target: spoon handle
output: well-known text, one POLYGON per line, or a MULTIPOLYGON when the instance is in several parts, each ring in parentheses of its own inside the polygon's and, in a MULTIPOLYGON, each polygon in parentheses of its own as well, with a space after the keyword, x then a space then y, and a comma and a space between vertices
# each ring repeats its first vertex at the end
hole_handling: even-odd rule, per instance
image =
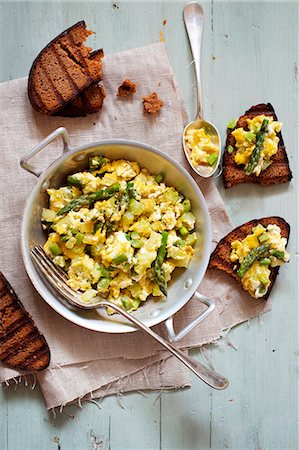
POLYGON ((197 105, 198 103, 197 117, 203 118, 202 98, 201 81, 200 73, 201 63, 201 50, 203 30, 204 19, 204 15, 202 6, 195 2, 191 2, 186 5, 183 10, 183 16, 186 29, 190 44, 192 54, 195 65, 195 69, 197 93, 197 105))
POLYGON ((174 346, 141 322, 135 317, 113 303, 105 300, 98 302, 97 307, 108 306, 115 310, 130 321, 134 323, 138 328, 146 332, 167 349, 191 370, 198 377, 203 381, 210 386, 215 389, 221 390, 226 388, 229 383, 227 379, 223 376, 214 371, 209 369, 198 361, 185 354, 179 349, 174 346))

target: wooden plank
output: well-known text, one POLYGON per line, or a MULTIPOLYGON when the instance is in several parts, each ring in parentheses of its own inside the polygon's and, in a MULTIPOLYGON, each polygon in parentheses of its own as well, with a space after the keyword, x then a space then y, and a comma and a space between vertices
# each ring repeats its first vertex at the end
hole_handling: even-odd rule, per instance
POLYGON ((142 394, 138 393, 133 393, 118 397, 112 397, 104 401, 106 407, 106 401, 109 401, 109 409, 111 417, 111 436, 110 445, 113 450, 133 449, 137 448, 146 450, 153 449, 158 449, 160 445, 160 407, 159 398, 157 399, 158 393, 149 393, 142 394))
POLYGON ((0 391, 0 448, 4 450, 7 450, 8 444, 8 417, 7 419, 8 413, 8 402, 6 396, 5 398, 4 390, 4 386, 0 391))
MULTIPOLYGON (((296 352, 299 344, 295 338, 297 329, 298 305, 295 285, 292 281, 297 275, 295 256, 297 246, 296 239, 297 217, 295 209, 292 205, 296 205, 297 175, 289 186, 285 185, 262 189, 256 186, 242 186, 224 192, 220 182, 220 188, 235 225, 252 218, 278 214, 289 221, 294 232, 291 236, 290 244, 292 263, 283 268, 272 295, 274 310, 260 319, 252 320, 250 327, 240 326, 229 335, 238 348, 237 352, 230 350, 216 353, 214 357, 223 372, 230 375, 231 386, 225 393, 212 393, 212 448, 247 448, 278 449, 297 448, 298 442, 296 421, 298 402, 298 390, 296 380, 296 352)), ((249 9, 245 3, 216 3, 214 5, 213 21, 214 25, 213 70, 213 99, 215 122, 219 123, 223 136, 226 123, 231 117, 238 116, 253 104, 270 101, 276 109, 278 117, 284 123, 283 132, 292 167, 296 172, 295 152, 297 137, 295 130, 298 113, 296 101, 297 93, 296 67, 297 53, 296 29, 297 25, 297 3, 251 3, 249 9), (220 97, 223 107, 216 109, 220 97)))
POLYGON ((85 402, 82 411, 78 406, 74 405, 66 407, 61 414, 56 408, 56 418, 51 411, 47 412, 39 387, 37 387, 33 390, 24 386, 19 386, 15 389, 6 389, 3 396, 8 406, 7 425, 7 442, 5 447, 1 445, 1 449, 13 450, 18 448, 26 450, 30 450, 53 449, 57 450, 68 449, 81 450, 85 449, 92 450, 96 448, 100 448, 104 450, 108 450, 109 446, 109 438, 110 416, 97 408, 97 406, 93 404, 85 402))

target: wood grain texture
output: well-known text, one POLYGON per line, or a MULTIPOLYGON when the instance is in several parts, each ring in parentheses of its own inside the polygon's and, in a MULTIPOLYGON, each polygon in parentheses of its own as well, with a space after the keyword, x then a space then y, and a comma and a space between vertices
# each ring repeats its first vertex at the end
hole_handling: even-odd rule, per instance
MULTIPOLYGON (((271 101, 283 125, 283 134, 294 178, 290 184, 265 188, 244 185, 225 191, 219 178, 217 182, 235 226, 256 217, 280 215, 292 225, 290 240, 291 263, 282 269, 272 294, 273 310, 261 318, 234 328, 227 337, 238 350, 226 344, 213 348, 211 354, 215 368, 230 378, 230 388, 223 392, 212 391, 194 378, 192 388, 172 393, 164 393, 157 399, 157 393, 150 393, 145 397, 137 393, 124 396, 121 407, 117 398, 104 398, 99 411, 94 404, 85 404, 82 410, 74 406, 66 408, 65 412, 75 415, 74 419, 64 414, 53 420, 51 413, 46 412, 39 387, 33 391, 25 388, 0 390, 0 448, 4 450, 83 450, 104 449, 219 450, 296 450, 298 446, 297 410, 298 402, 298 298, 296 257, 298 260, 296 193, 298 189, 297 82, 297 57, 298 2, 223 2, 209 1, 203 3, 205 15, 202 68, 204 112, 207 119, 216 123, 224 140, 226 124, 231 117, 237 117, 253 104, 271 101)), ((55 35, 80 19, 85 19, 91 29, 97 30, 97 35, 91 37, 93 49, 103 47, 106 54, 158 41, 162 30, 171 64, 178 80, 190 115, 196 111, 193 68, 182 18, 182 2, 159 2, 87 1, 73 2, 65 1, 0 2, 0 37, 3 51, 0 52, 0 81, 27 75, 32 62, 39 50, 55 35)), ((192 354, 201 357, 197 351, 192 354)))

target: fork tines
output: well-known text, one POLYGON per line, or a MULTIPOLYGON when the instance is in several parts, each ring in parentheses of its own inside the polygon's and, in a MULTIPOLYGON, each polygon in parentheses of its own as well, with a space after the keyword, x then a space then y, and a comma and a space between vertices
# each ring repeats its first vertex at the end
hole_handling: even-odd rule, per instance
POLYGON ((51 259, 45 252, 41 246, 34 246, 30 251, 35 261, 39 268, 53 287, 55 287, 61 294, 69 299, 69 300, 74 302, 79 301, 78 294, 73 290, 66 284, 67 278, 66 274, 57 266, 54 263, 51 259))

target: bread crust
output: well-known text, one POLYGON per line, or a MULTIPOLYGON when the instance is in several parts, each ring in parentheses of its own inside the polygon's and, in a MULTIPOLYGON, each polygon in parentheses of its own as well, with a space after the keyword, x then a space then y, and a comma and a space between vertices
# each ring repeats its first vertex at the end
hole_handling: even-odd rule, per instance
MULTIPOLYGON (((232 133, 233 130, 227 129, 227 135, 223 159, 223 173, 222 173, 224 185, 226 189, 241 183, 252 183, 259 184, 263 186, 267 186, 289 182, 292 178, 292 173, 290 169, 288 157, 285 148, 283 138, 280 131, 277 135, 279 138, 278 149, 277 153, 271 157, 272 164, 258 176, 254 174, 246 175, 244 169, 244 165, 237 165, 234 160, 235 152, 230 154, 227 150, 228 145, 235 146, 235 139, 232 133)), ((239 119, 236 127, 242 127, 247 128, 247 124, 246 119, 254 117, 263 114, 267 116, 272 116, 275 121, 278 120, 273 106, 269 103, 265 104, 260 104, 253 106, 248 110, 239 119)))
POLYGON ((12 368, 16 369, 36 372, 47 368, 50 362, 50 351, 46 340, 36 327, 32 319, 24 308, 11 286, 2 273, 0 271, 0 361, 12 368))
MULTIPOLYGON (((271 224, 279 226, 281 230, 281 236, 287 239, 288 242, 290 231, 290 225, 282 218, 278 216, 272 216, 259 219, 255 219, 245 223, 231 231, 230 233, 220 240, 210 258, 208 269, 218 269, 224 271, 233 278, 242 287, 242 283, 236 272, 233 269, 235 263, 230 261, 231 243, 235 240, 242 240, 251 233, 252 228, 260 224, 266 227, 271 224)), ((259 299, 267 300, 269 296, 276 279, 279 272, 279 266, 273 268, 269 267, 271 272, 270 277, 270 284, 266 294, 259 299)), ((250 295, 246 290, 246 292, 250 295)))
POLYGON ((143 103, 144 111, 152 115, 156 115, 162 108, 164 106, 164 102, 158 97, 157 93, 153 92, 147 96, 143 97, 143 103))
POLYGON ((135 93, 136 91, 136 83, 126 78, 118 88, 117 96, 122 97, 126 97, 131 95, 135 93))

